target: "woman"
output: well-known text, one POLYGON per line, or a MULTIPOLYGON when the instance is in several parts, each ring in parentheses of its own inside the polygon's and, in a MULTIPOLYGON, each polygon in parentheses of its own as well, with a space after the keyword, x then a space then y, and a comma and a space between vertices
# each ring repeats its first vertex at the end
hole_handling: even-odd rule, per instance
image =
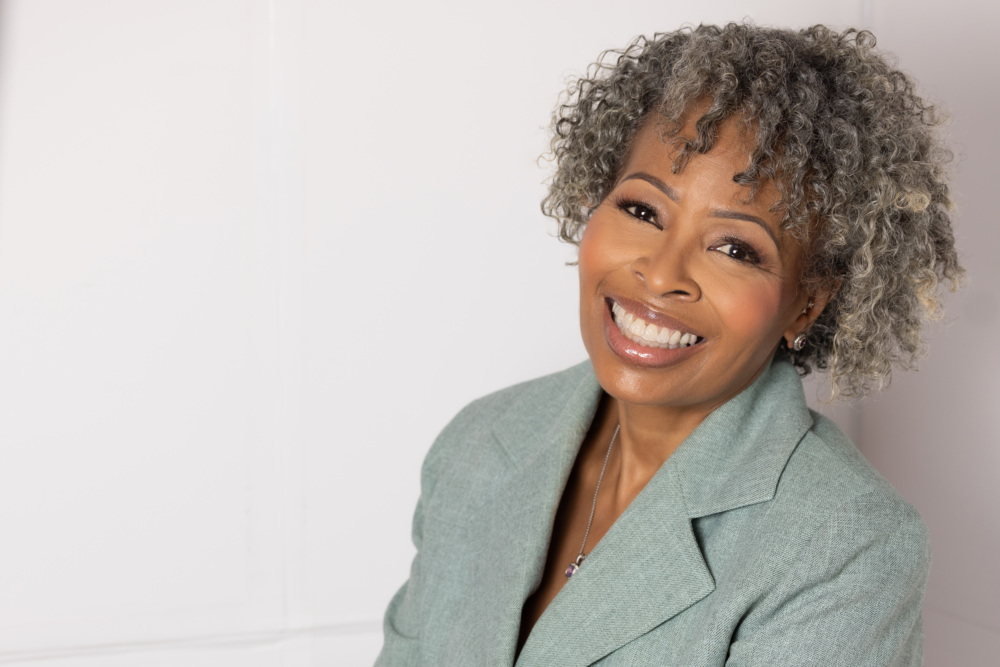
POLYGON ((922 661, 920 607, 930 560, 921 518, 867 463, 832 423, 806 408, 798 372, 827 368, 834 393, 857 397, 888 382, 892 364, 909 366, 920 347, 920 321, 937 312, 939 279, 956 283, 961 275, 949 221, 944 152, 934 140, 935 112, 915 95, 912 82, 875 52, 870 34, 817 27, 798 32, 731 24, 722 28, 707 26, 638 40, 576 82, 555 115, 553 148, 558 167, 542 209, 560 222, 560 238, 579 245, 581 331, 590 361, 569 370, 507 389, 474 402, 445 429, 426 458, 414 525, 415 557, 409 581, 389 604, 379 665, 917 665, 922 661))

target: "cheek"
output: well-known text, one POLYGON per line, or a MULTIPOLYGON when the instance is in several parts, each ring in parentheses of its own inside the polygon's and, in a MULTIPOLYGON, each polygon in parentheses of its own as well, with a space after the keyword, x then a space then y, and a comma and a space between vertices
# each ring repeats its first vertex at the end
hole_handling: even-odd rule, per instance
POLYGON ((601 225, 596 220, 592 220, 585 226, 579 247, 578 262, 581 290, 587 287, 592 287, 600 281, 600 277, 605 271, 608 261, 605 250, 607 246, 601 234, 601 225))
POLYGON ((608 220, 599 210, 585 226, 581 239, 578 262, 580 267, 581 285, 585 280, 598 281, 612 271, 626 264, 629 251, 626 240, 622 238, 621 230, 615 225, 613 220, 608 220))
POLYGON ((765 346, 771 346, 776 332, 784 329, 779 320, 783 302, 782 285, 763 282, 752 281, 738 285, 728 285, 717 291, 716 308, 726 329, 741 338, 759 340, 765 346))
POLYGON ((613 250, 617 247, 613 232, 613 225, 604 224, 596 214, 585 227, 580 243, 578 257, 580 320, 582 339, 592 359, 598 352, 599 341, 603 338, 606 305, 601 293, 601 287, 617 274, 617 268, 621 265, 622 257, 613 250))

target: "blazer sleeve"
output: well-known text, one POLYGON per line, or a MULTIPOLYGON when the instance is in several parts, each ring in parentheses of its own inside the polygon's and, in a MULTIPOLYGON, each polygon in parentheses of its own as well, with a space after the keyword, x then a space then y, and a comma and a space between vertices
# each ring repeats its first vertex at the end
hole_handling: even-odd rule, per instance
POLYGON ((384 642, 374 667, 406 666, 419 664, 420 615, 421 550, 423 538, 424 508, 433 488, 435 452, 433 446, 422 467, 421 480, 421 494, 414 513, 412 528, 412 541, 417 550, 411 565, 410 577, 391 599, 383 620, 384 642))
POLYGON ((726 667, 761 667, 822 665, 826 667, 905 667, 921 665, 923 644, 921 606, 930 564, 929 543, 925 525, 915 510, 899 497, 872 490, 842 505, 818 527, 799 552, 788 556, 794 560, 782 579, 746 615, 729 650, 726 667))
POLYGON ((417 549, 417 553, 411 565, 410 577, 391 599, 383 620, 384 644, 375 663, 376 667, 415 665, 419 663, 419 630, 417 622, 419 603, 415 586, 411 586, 411 582, 419 581, 420 553, 422 534, 422 499, 418 501, 413 523, 413 542, 417 549))
POLYGON ((382 649, 375 663, 375 667, 406 666, 421 664, 421 635, 426 623, 428 600, 424 590, 427 586, 427 574, 424 563, 424 536, 427 513, 438 480, 446 468, 458 455, 457 450, 465 440, 471 427, 482 419, 481 399, 463 408, 441 432, 429 450, 421 469, 421 492, 415 511, 412 526, 412 541, 417 551, 412 562, 409 578, 391 599, 383 620, 384 641, 382 649))

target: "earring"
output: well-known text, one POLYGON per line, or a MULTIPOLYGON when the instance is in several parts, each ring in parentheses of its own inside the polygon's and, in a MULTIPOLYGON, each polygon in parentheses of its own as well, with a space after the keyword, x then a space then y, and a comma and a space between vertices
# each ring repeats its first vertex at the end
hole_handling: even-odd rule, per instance
POLYGON ((806 306, 807 307, 803 309, 802 314, 805 314, 809 312, 814 306, 814 302, 811 298, 806 306))
POLYGON ((807 334, 804 332, 797 334, 792 344, 792 349, 795 351, 800 351, 804 349, 806 345, 807 334))

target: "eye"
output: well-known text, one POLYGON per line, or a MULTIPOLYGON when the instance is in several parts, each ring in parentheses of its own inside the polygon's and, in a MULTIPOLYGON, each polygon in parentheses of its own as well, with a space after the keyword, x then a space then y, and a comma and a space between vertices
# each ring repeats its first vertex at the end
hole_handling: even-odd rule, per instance
POLYGON ((638 201, 627 199, 622 199, 617 202, 618 208, 633 217, 641 221, 649 223, 659 229, 663 229, 657 219, 655 210, 651 207, 638 201))
POLYGON ((711 250, 715 250, 735 260, 754 265, 762 263, 762 259, 759 253, 750 245, 738 239, 732 238, 726 238, 723 242, 710 248, 711 250))

